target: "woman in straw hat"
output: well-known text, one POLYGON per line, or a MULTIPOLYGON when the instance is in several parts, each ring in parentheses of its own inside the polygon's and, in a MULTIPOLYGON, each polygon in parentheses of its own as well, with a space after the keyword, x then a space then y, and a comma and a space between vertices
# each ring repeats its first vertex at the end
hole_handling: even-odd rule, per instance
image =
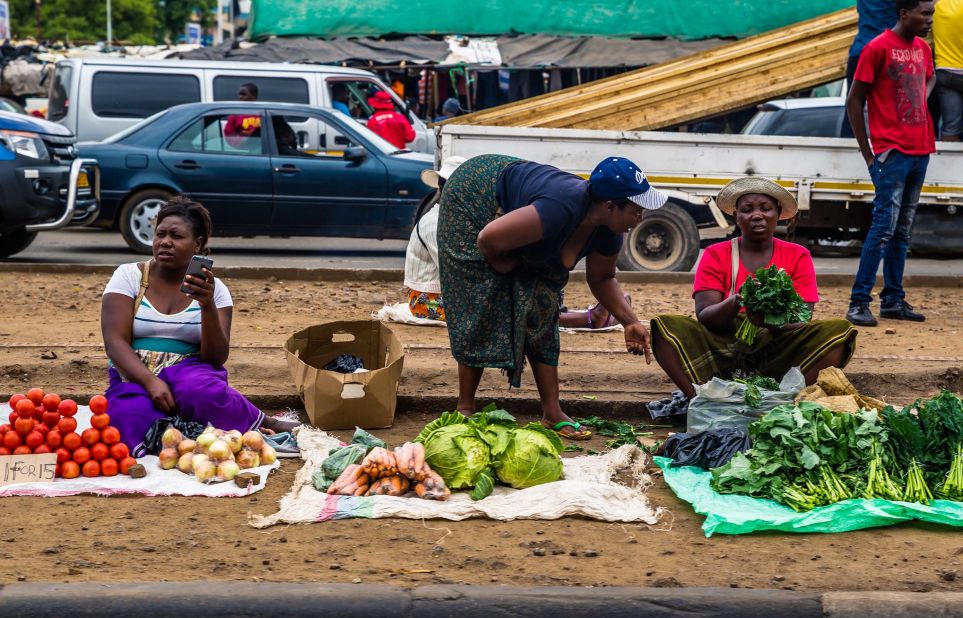
POLYGON ((714 376, 729 377, 736 369, 780 379, 793 366, 800 367, 808 384, 814 383, 820 369, 831 366, 844 367, 853 356, 857 331, 845 320, 823 320, 788 325, 780 329, 765 328, 748 350, 734 335, 744 318, 761 325, 761 315, 746 316, 737 292, 747 277, 760 268, 775 265, 789 274, 799 295, 811 308, 819 301, 813 262, 808 250, 800 245, 774 238, 777 222, 791 219, 797 212, 797 203, 790 193, 773 181, 758 177, 746 177, 731 182, 722 189, 716 199, 719 209, 735 218, 742 237, 715 244, 706 249, 697 267, 693 290, 696 318, 676 315, 660 315, 652 320, 653 350, 658 363, 688 398, 695 396, 694 384, 704 384, 714 376))

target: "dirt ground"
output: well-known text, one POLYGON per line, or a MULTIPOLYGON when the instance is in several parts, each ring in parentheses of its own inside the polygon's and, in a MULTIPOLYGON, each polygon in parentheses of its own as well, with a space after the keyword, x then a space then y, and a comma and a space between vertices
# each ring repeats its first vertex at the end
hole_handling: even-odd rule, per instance
MULTIPOLYGON (((963 537, 954 530, 916 523, 836 535, 761 534, 705 539, 700 528, 703 518, 673 496, 656 473, 648 497, 669 512, 658 526, 608 524, 572 518, 548 522, 350 520, 256 530, 247 525, 248 513, 270 514, 288 490, 300 463, 288 460, 269 480, 266 490, 251 497, 231 499, 114 497, 6 498, 0 501, 0 584, 21 580, 90 582, 216 580, 363 582, 410 586, 432 583, 531 585, 768 587, 801 590, 963 590, 963 537)), ((104 390, 106 359, 100 346, 98 306, 103 276, 0 274, 5 303, 0 304, 0 398, 36 384, 79 398, 104 390)), ((237 280, 229 282, 236 305, 230 366, 233 384, 251 397, 290 396, 292 388, 279 346, 293 331, 324 320, 365 318, 385 300, 401 298, 397 284, 296 282, 237 280)), ((960 392, 963 358, 958 289, 913 289, 915 305, 927 313, 926 324, 891 323, 860 333, 857 355, 847 371, 865 392, 900 403, 931 394, 944 385, 960 392)), ((621 334, 562 335, 562 390, 567 402, 595 396, 598 401, 627 401, 641 404, 672 389, 657 369, 621 352, 621 334)), ((454 395, 454 371, 444 329, 399 327, 408 349, 402 395, 454 395)), ((627 285, 641 316, 692 310, 687 286, 627 285)), ((392 429, 373 432, 394 444, 412 437, 441 410, 412 408, 399 415, 392 429)), ((841 316, 848 290, 826 289, 816 317, 841 316)), ((502 377, 489 371, 480 396, 507 396, 502 377)), ((585 306, 589 296, 585 285, 572 285, 565 296, 572 306, 585 306)), ((530 399, 535 395, 530 380, 509 396, 530 399)), ((601 449, 604 439, 596 438, 585 447, 601 449)))

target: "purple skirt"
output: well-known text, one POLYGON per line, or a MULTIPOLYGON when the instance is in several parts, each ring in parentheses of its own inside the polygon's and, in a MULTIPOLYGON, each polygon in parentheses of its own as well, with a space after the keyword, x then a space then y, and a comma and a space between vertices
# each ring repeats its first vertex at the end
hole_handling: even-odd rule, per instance
MULTIPOLYGON (((214 367, 196 358, 191 357, 161 371, 157 376, 171 388, 179 416, 187 420, 211 425, 225 431, 235 429, 242 432, 257 429, 263 421, 264 414, 243 396, 228 385, 226 369, 214 367)), ((168 416, 155 407, 146 390, 136 383, 124 382, 115 368, 111 367, 109 371, 109 386, 105 394, 112 425, 120 431, 122 440, 130 449, 133 457, 140 457, 147 454, 143 443, 145 435, 156 420, 168 416)))

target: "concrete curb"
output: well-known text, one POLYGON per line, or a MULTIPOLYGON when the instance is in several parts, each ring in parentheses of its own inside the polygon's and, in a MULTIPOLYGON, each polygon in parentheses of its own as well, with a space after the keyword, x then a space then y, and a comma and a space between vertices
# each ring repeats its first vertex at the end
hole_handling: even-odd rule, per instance
POLYGON ((694 616, 715 617, 846 618, 859 615, 880 618, 928 615, 963 616, 963 593, 857 592, 810 593, 764 589, 676 588, 611 588, 430 585, 408 590, 386 585, 253 583, 245 582, 173 582, 165 583, 121 583, 106 585, 87 583, 28 583, 7 585, 0 590, 0 616, 122 615, 129 618, 164 616, 206 615, 287 617, 325 615, 354 616, 397 616, 427 618, 456 615, 463 618, 517 615, 533 617, 612 617, 644 616, 651 618, 694 616))
MULTIPOLYGON (((321 282, 361 281, 370 282, 404 282, 404 269, 291 268, 283 267, 246 267, 217 267, 217 275, 225 279, 267 279, 272 277, 278 280, 321 282)), ((64 264, 0 262, 0 272, 32 274, 95 274, 109 276, 117 268, 112 265, 90 264, 64 264)), ((692 284, 694 274, 677 272, 642 272, 620 271, 617 278, 623 283, 646 284, 692 284)), ((904 285, 908 287, 963 288, 963 275, 925 275, 908 275, 904 277, 904 285)), ((853 274, 831 273, 817 274, 820 285, 827 287, 847 287, 852 285, 853 274)), ((585 271, 574 271, 571 275, 571 282, 585 282, 585 271)), ((882 284, 881 276, 876 283, 882 284)))

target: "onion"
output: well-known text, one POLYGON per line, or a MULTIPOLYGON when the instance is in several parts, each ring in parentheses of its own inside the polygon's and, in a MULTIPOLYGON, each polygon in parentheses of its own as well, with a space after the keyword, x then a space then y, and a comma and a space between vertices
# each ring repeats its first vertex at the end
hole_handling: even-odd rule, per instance
POLYGON ((192 464, 192 460, 194 456, 193 452, 188 452, 180 455, 177 461, 176 465, 177 469, 186 474, 191 474, 193 470, 192 464))
POLYGON ((183 434, 178 430, 172 426, 163 433, 161 442, 164 449, 176 447, 184 438, 183 434))
POLYGON ((277 458, 276 449, 272 446, 266 443, 262 448, 260 452, 260 461, 261 465, 270 465, 274 463, 277 458))
POLYGON ((196 447, 196 441, 189 439, 185 439, 177 444, 177 450, 180 455, 193 452, 196 447))
POLYGON ((174 468, 177 464, 179 456, 175 448, 164 448, 158 455, 161 469, 170 470, 174 468))
POLYGON ((246 448, 241 450, 236 457, 236 461, 241 469, 247 469, 257 467, 260 465, 260 457, 258 452, 246 448))
POLYGON ((221 478, 222 480, 227 481, 233 480, 240 470, 240 469, 236 462, 229 460, 220 463, 217 467, 217 476, 221 478))
POLYGON ((230 447, 233 454, 237 454, 241 449, 243 445, 241 432, 236 430, 232 430, 227 432, 224 439, 230 447))
POLYGON ((242 435, 243 446, 254 451, 260 451, 264 444, 264 440, 262 434, 258 431, 249 431, 242 435))
POLYGON ((211 432, 206 431, 199 435, 196 440, 197 447, 203 452, 207 452, 209 448, 217 439, 216 435, 211 432))
POLYGON ((230 447, 227 442, 219 439, 212 443, 208 449, 208 454, 212 460, 219 462, 231 458, 233 454, 230 447))
POLYGON ((192 459, 192 467, 199 465, 203 462, 211 462, 210 458, 204 453, 195 453, 192 459))
POLYGON ((194 473, 198 481, 205 483, 213 479, 217 471, 217 468, 212 461, 203 461, 199 464, 194 464, 194 473))

